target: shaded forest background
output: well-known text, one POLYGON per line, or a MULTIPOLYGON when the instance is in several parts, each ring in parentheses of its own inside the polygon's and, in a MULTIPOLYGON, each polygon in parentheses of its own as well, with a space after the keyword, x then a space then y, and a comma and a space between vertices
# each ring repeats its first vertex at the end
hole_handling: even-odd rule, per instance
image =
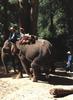
POLYGON ((4 42, 8 37, 9 36, 9 32, 8 30, 10 26, 16 26, 16 27, 18 31, 19 27, 23 27, 26 33, 28 33, 36 35, 40 37, 48 40, 56 47, 57 51, 58 59, 60 59, 64 58, 65 53, 66 55, 67 50, 71 50, 72 53, 73 51, 73 45, 72 47, 73 39, 73 0, 0 0, 0 46, 2 46, 4 42))

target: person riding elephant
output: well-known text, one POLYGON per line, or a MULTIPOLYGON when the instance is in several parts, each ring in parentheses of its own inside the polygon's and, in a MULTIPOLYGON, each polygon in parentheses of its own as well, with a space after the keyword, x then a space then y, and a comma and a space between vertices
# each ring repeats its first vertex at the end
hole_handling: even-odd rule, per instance
POLYGON ((9 37, 8 40, 14 43, 18 40, 20 39, 20 35, 18 31, 17 33, 15 27, 10 27, 9 31, 10 31, 9 37))
POLYGON ((16 29, 14 27, 10 27, 9 31, 10 29, 10 34, 8 40, 10 42, 13 44, 11 50, 14 54, 15 50, 16 49, 17 49, 16 44, 17 40, 20 44, 26 44, 35 43, 36 37, 37 36, 26 34, 25 33, 24 28, 20 27, 19 30, 19 32, 16 32, 16 29))

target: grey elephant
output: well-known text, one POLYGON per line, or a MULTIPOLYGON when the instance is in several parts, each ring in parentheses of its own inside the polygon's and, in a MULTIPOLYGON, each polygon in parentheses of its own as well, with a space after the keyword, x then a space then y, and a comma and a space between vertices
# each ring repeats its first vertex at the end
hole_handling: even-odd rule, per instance
MULTIPOLYGON (((27 74, 28 74, 30 78, 32 77, 34 82, 38 81, 38 77, 40 74, 42 70, 47 75, 48 75, 51 69, 52 71, 53 67, 54 66, 52 66, 54 62, 54 55, 53 57, 54 52, 53 52, 54 50, 52 44, 48 41, 43 39, 39 39, 34 42, 36 43, 28 44, 21 45, 16 42, 17 49, 20 51, 18 52, 15 51, 14 55, 15 53, 18 57, 21 63, 24 70, 26 73, 27 74)), ((17 76, 22 77, 23 77, 22 69, 20 66, 19 69, 19 75, 17 76)), ((7 45, 6 47, 7 43, 4 48, 3 46, 3 52, 5 52, 7 45)), ((11 44, 8 40, 7 42, 10 44, 7 46, 10 48, 9 46, 12 46, 12 42, 11 44)), ((12 53, 11 50, 10 52, 12 53)), ((8 50, 7 51, 8 53, 8 50)))
POLYGON ((25 71, 29 76, 30 77, 34 76, 33 77, 33 81, 35 82, 38 81, 39 72, 40 74, 43 69, 44 74, 45 72, 47 76, 48 75, 50 71, 50 69, 53 69, 53 66, 52 66, 54 62, 54 58, 53 53, 54 55, 53 49, 54 51, 52 44, 48 41, 43 39, 39 39, 34 42, 36 43, 31 44, 21 45, 19 46, 17 45, 20 51, 18 55, 22 65, 25 71), (32 73, 31 75, 31 70, 29 69, 32 69, 32 73))

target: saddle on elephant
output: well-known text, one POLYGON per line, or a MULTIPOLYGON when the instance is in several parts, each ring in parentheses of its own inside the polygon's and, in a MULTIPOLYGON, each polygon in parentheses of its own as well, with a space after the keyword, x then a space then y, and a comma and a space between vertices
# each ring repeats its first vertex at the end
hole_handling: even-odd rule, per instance
POLYGON ((24 35, 21 39, 20 37, 20 40, 18 41, 20 45, 25 44, 29 44, 30 42, 30 38, 32 37, 28 34, 24 35))
POLYGON ((24 36, 14 43, 12 43, 11 50, 12 53, 15 54, 13 53, 18 53, 18 50, 19 46, 25 46, 26 44, 30 44, 28 45, 35 43, 36 39, 37 41, 37 36, 26 34, 24 36))
POLYGON ((26 44, 30 44, 35 43, 36 39, 37 39, 36 36, 27 34, 25 34, 21 39, 20 37, 19 44, 21 45, 26 44))

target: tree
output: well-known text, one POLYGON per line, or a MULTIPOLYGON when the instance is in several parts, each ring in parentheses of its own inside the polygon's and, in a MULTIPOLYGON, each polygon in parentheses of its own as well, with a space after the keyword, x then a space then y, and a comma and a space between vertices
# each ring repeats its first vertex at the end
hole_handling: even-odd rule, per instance
POLYGON ((67 29, 67 23, 65 19, 65 14, 62 3, 62 0, 45 0, 47 1, 43 0, 39 0, 39 9, 38 24, 38 32, 39 36, 46 37, 47 38, 57 36, 61 34, 64 34, 67 29))
POLYGON ((8 0, 3 0, 2 3, 2 5, 4 8, 2 15, 3 19, 3 30, 4 40, 6 40, 8 36, 8 24, 9 20, 8 22, 8 16, 7 12, 8 8, 8 0))
POLYGON ((67 33, 66 44, 68 49, 72 52, 73 52, 73 44, 72 46, 73 42, 73 12, 72 14, 73 10, 73 0, 68 1, 70 0, 62 0, 62 3, 65 15, 65 19, 67 23, 66 26, 67 24, 67 33))
POLYGON ((37 24, 38 12, 38 8, 39 0, 19 0, 19 23, 21 27, 24 27, 26 33, 35 34, 36 34, 37 30, 37 24))

